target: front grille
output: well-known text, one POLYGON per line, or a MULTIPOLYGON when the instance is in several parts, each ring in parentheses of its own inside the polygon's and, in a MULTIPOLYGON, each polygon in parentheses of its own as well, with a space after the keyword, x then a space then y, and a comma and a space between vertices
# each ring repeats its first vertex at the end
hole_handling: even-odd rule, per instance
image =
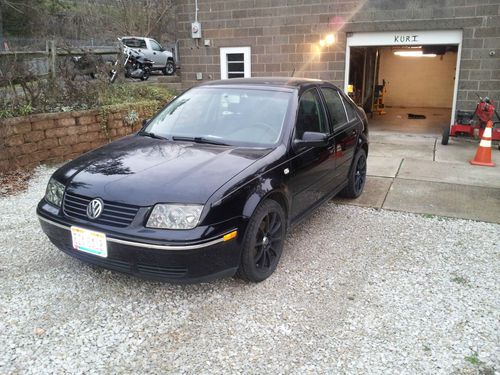
MULTIPOLYGON (((132 205, 107 201, 104 200, 103 210, 101 214, 97 219, 91 220, 92 222, 117 227, 126 227, 131 224, 137 213, 140 207, 132 205)), ((69 217, 88 221, 90 220, 86 214, 88 204, 94 198, 91 198, 72 193, 66 192, 65 195, 63 205, 63 211, 65 215, 69 217)))
POLYGON ((137 267, 139 274, 149 277, 155 277, 162 278, 160 277, 171 278, 179 278, 184 277, 187 273, 187 268, 178 266, 166 266, 168 267, 160 266, 155 266, 140 264, 138 264, 137 267))

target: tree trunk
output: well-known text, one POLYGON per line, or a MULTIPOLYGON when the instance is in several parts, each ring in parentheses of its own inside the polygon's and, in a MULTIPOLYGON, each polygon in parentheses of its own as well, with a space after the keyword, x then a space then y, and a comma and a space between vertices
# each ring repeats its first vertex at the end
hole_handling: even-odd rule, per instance
POLYGON ((0 5, 0 51, 2 51, 4 50, 4 46, 3 29, 2 13, 2 9, 0 5))

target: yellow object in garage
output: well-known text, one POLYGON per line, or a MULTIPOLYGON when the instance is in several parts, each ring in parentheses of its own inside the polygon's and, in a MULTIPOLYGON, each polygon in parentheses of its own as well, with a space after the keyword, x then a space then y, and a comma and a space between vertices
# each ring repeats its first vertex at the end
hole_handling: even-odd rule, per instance
POLYGON ((385 111, 384 108, 385 108, 384 101, 384 96, 387 90, 386 87, 386 83, 384 79, 382 85, 377 85, 375 86, 373 103, 372 111, 378 113, 379 115, 383 115, 387 113, 385 111))

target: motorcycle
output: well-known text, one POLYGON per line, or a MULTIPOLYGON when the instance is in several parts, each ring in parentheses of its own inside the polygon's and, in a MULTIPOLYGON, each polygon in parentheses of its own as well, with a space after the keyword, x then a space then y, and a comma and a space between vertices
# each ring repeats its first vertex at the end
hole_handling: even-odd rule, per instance
MULTIPOLYGON (((139 79, 143 81, 147 80, 150 76, 153 65, 153 61, 147 58, 140 52, 128 49, 124 54, 125 56, 123 64, 124 72, 126 78, 139 79)), ((116 79, 118 71, 119 60, 116 60, 110 73, 110 82, 113 83, 116 79)))

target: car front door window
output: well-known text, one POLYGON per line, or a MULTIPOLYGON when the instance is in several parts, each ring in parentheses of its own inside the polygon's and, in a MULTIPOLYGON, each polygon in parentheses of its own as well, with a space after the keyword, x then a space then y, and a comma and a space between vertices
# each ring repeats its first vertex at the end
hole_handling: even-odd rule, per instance
POLYGON ((157 51, 162 51, 162 46, 161 48, 160 44, 153 40, 151 40, 151 44, 152 50, 157 51))
POLYGON ((310 132, 329 133, 327 124, 317 91, 315 90, 309 90, 303 94, 300 100, 298 109, 295 138, 302 139, 304 132, 310 132))

